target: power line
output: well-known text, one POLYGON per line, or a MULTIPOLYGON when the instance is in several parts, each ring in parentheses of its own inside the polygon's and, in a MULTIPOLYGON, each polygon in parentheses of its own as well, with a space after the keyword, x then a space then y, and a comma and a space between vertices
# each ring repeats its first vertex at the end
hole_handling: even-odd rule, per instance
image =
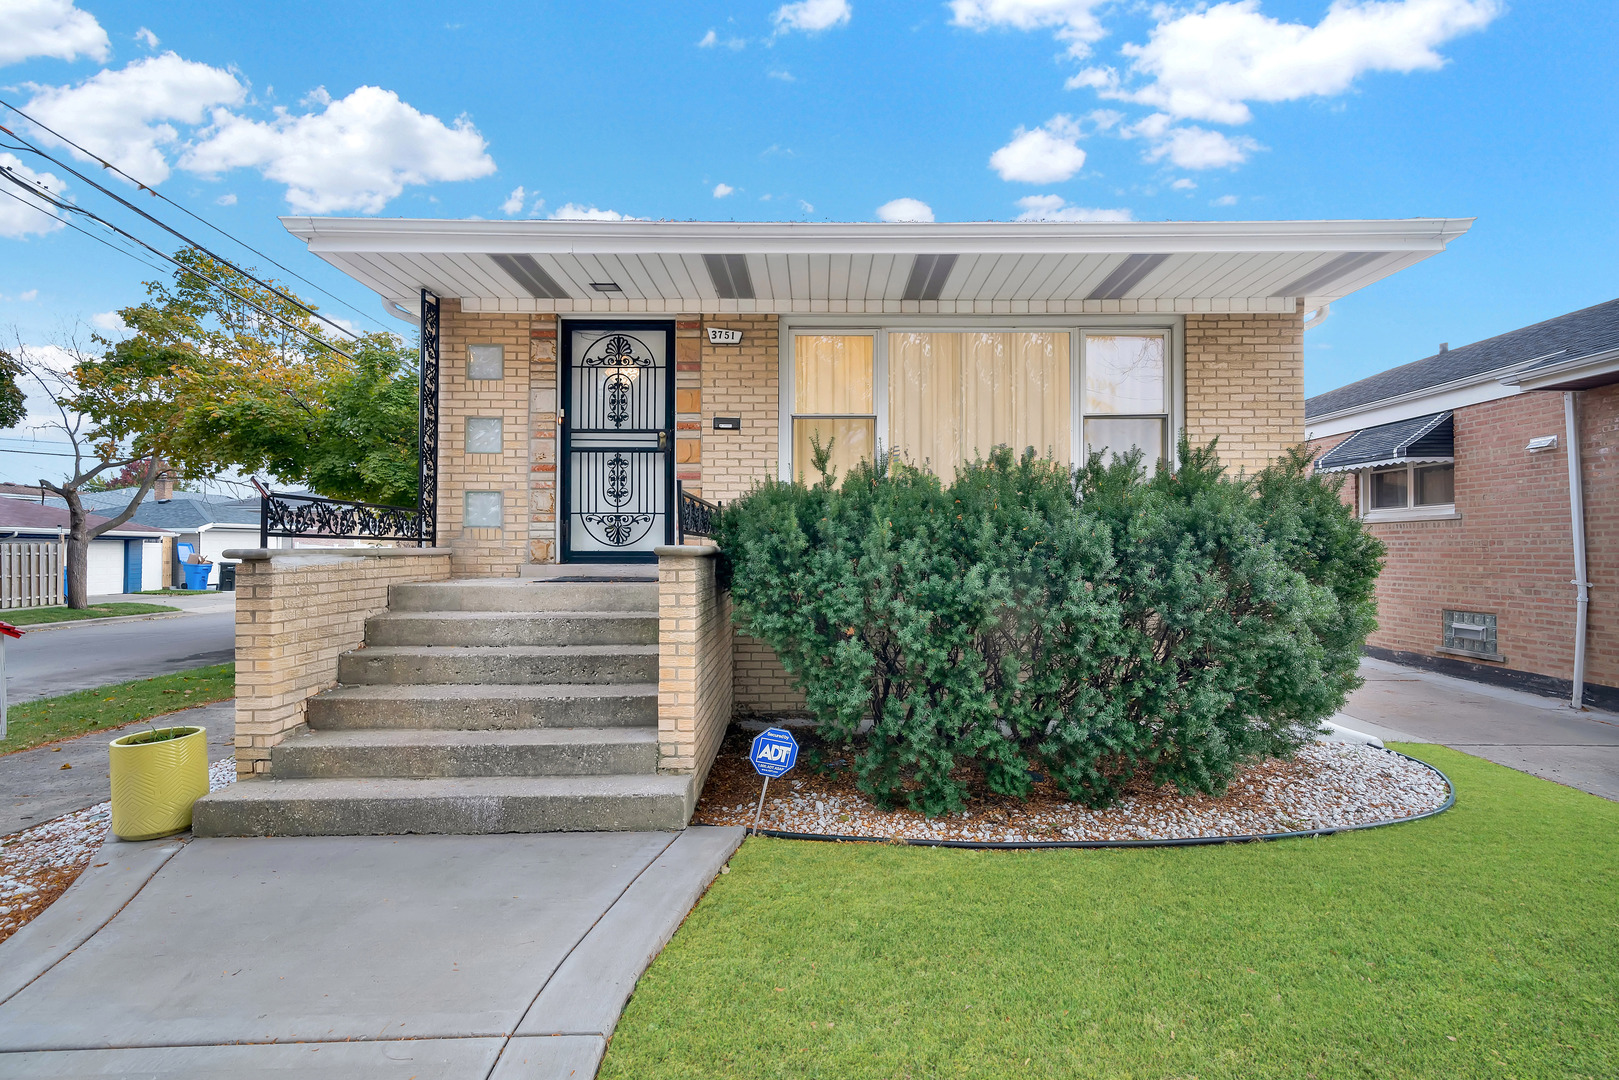
MULTIPOLYGON (((41 150, 10 129, 0 124, 0 130, 16 139, 33 153, 53 163, 190 246, 212 257, 243 277, 250 280, 351 338, 359 337, 291 295, 260 279, 197 242, 75 169, 70 165, 41 150)), ((5 106, 32 123, 36 123, 31 116, 8 104, 5 106)), ((152 190, 135 182, 145 190, 152 190)))
MULTIPOLYGON (((62 211, 81 214, 172 264, 181 270, 218 287, 277 323, 317 344, 351 360, 355 359, 350 353, 338 348, 318 335, 276 314, 209 274, 188 266, 87 209, 65 201, 42 185, 34 184, 18 176, 8 167, 0 165, 0 176, 43 199, 62 211)), ((20 200, 53 218, 43 207, 20 200)))
POLYGON ((71 221, 61 218, 42 207, 6 189, 0 188, 0 193, 12 198, 58 222, 117 252, 128 256, 157 273, 161 274, 166 272, 163 267, 144 258, 135 252, 120 246, 79 226, 71 221))

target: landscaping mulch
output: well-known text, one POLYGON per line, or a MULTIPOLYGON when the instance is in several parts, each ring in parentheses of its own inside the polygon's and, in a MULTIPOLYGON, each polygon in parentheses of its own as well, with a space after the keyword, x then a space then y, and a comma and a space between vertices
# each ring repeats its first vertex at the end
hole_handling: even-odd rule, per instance
MULTIPOLYGON (((1172 787, 1155 788, 1144 782, 1133 783, 1114 806, 1096 811, 1071 801, 1047 779, 1038 779, 1027 801, 990 794, 972 800, 965 813, 929 819, 909 809, 880 810, 857 788, 852 770, 844 764, 819 773, 807 766, 804 754, 794 772, 770 784, 759 824, 763 830, 838 836, 993 843, 1131 841, 1264 835, 1338 828, 1409 818, 1440 809, 1451 795, 1449 785, 1434 769, 1400 755, 1368 745, 1316 742, 1301 748, 1292 760, 1266 760, 1240 769, 1224 796, 1182 795, 1172 787)), ((692 824, 752 826, 762 781, 746 758, 753 732, 732 727, 706 782, 692 824)), ((813 746, 814 738, 800 731, 799 740, 813 746)))
MULTIPOLYGON (((110 802, 70 813, 0 838, 0 943, 7 939, 56 901, 89 865, 107 838, 110 821, 110 802)), ((216 790, 236 781, 235 760, 229 757, 210 765, 210 790, 216 790)))

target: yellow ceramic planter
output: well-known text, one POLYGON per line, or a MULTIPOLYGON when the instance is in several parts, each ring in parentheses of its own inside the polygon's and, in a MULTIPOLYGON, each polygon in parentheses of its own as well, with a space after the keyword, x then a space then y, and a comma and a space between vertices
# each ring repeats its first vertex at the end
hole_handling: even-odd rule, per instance
POLYGON ((193 802, 209 791, 206 730, 199 726, 186 726, 175 729, 186 733, 175 738, 152 742, 137 741, 150 736, 150 729, 122 736, 110 742, 111 831, 122 840, 147 840, 183 831, 191 827, 193 802))

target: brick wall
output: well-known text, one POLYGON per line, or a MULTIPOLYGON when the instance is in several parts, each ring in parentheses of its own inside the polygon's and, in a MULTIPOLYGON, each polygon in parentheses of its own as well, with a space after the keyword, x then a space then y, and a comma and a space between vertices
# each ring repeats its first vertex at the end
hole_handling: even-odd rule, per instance
POLYGON ((700 472, 703 497, 717 501, 730 501, 745 494, 757 480, 776 478, 779 458, 779 339, 776 315, 736 316, 705 315, 701 349, 701 408, 702 468, 700 472), (743 342, 736 346, 710 345, 705 338, 708 325, 742 330, 743 342), (714 416, 737 416, 741 418, 740 431, 713 431, 714 416))
POLYGON ((1257 471, 1282 452, 1304 440, 1303 350, 1303 318, 1301 314, 1216 314, 1188 315, 1185 319, 1185 374, 1186 432, 1195 445, 1218 436, 1220 459, 1232 470, 1257 471))
POLYGON ((388 555, 315 554, 306 552, 248 559, 238 563, 236 591, 235 752, 238 776, 268 771, 271 748, 303 723, 306 699, 336 684, 337 657, 363 643, 366 619, 387 609, 389 586, 399 583, 447 579, 451 574, 451 553, 443 549, 391 549, 388 555))
MULTIPOLYGON (((1379 627, 1368 642, 1373 648, 1440 657, 1444 608, 1495 613, 1501 663, 1478 662, 1480 666, 1569 680, 1572 673, 1575 597, 1562 394, 1554 392, 1532 392, 1456 410, 1455 495, 1459 520, 1369 523, 1368 527, 1389 549, 1378 585, 1379 627), (1529 455, 1525 448, 1531 437, 1558 435, 1558 450, 1529 455)), ((1579 393, 1588 575, 1592 585, 1587 642, 1587 683, 1619 688, 1619 386, 1579 393)), ((1345 434, 1310 444, 1317 456, 1343 440, 1345 434)), ((1356 485, 1345 484, 1344 499, 1354 506, 1356 485)))
POLYGON ((730 600, 716 585, 717 549, 710 546, 659 547, 659 715, 660 771, 697 774, 699 788, 714 759, 732 715, 732 642, 730 600))

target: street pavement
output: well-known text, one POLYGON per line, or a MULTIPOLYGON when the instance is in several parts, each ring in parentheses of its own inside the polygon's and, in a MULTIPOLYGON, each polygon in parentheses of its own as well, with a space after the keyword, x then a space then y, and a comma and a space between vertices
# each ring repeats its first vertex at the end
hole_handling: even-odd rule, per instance
POLYGON ((470 836, 299 837, 108 842, 92 867, 63 897, 0 947, 0 1075, 11 1077, 117 1076, 214 1077, 271 1074, 342 1078, 591 1078, 633 986, 740 843, 743 829, 693 827, 678 833, 566 833, 470 836))
POLYGON ((86 621, 41 628, 27 628, 23 638, 6 643, 5 661, 9 701, 17 702, 232 661, 235 629, 234 593, 191 597, 118 596, 92 597, 92 601, 124 600, 166 604, 183 608, 185 614, 137 621, 86 621))
POLYGON ((208 730, 209 761, 218 761, 234 754, 234 700, 185 710, 118 729, 104 729, 53 744, 0 756, 0 837, 107 800, 110 796, 108 743, 119 733, 151 723, 161 725, 202 725, 208 730))
POLYGON ((1386 740, 1437 743, 1619 802, 1619 714, 1598 710, 1572 711, 1566 702, 1367 658, 1360 666, 1366 684, 1352 694, 1336 721, 1386 740))

